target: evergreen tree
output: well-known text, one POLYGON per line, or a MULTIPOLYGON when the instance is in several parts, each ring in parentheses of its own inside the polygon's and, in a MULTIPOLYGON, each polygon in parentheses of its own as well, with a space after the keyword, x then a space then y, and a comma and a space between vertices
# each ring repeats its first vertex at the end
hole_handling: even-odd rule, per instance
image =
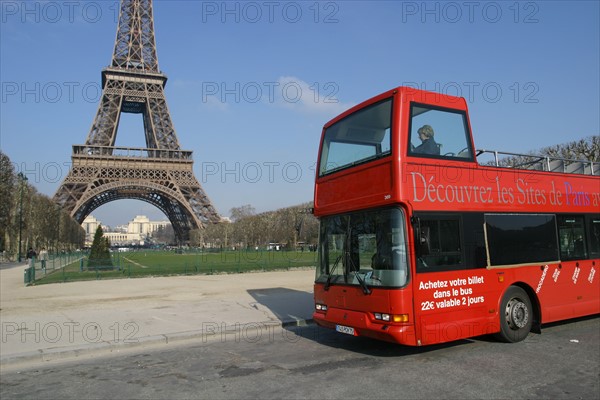
POLYGON ((108 239, 103 237, 103 231, 101 226, 98 227, 95 233, 88 260, 88 269, 99 267, 100 268, 111 268, 113 267, 109 249, 110 245, 108 239))

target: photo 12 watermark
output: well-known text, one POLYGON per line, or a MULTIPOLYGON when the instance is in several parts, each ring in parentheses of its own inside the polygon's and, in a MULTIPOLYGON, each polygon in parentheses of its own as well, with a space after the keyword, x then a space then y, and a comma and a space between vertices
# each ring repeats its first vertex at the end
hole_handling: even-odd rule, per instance
POLYGON ((36 344, 48 343, 53 344, 58 343, 67 344, 90 343, 108 342, 119 343, 137 343, 139 340, 139 333, 140 329, 138 324, 132 321, 126 322, 113 322, 109 323, 68 321, 58 322, 49 321, 45 322, 3 321, 1 325, 1 339, 3 344, 12 342, 36 344))
POLYGON ((203 1, 201 7, 201 23, 220 23, 224 24, 235 23, 255 24, 260 23, 284 23, 293 24, 304 22, 318 24, 334 24, 339 22, 340 3, 331 1, 234 1, 203 1))
POLYGON ((310 84, 301 80, 281 79, 277 81, 264 81, 260 82, 256 81, 242 82, 202 82, 201 90, 202 102, 207 103, 214 101, 222 103, 282 103, 293 104, 301 102, 305 103, 324 104, 336 104, 340 102, 336 97, 339 91, 339 85, 335 82, 314 82, 310 84))
POLYGON ((200 163, 201 174, 200 175, 202 184, 214 181, 221 183, 247 183, 251 184, 264 183, 283 183, 294 184, 300 182, 303 178, 314 179, 316 168, 316 163, 307 165, 294 161, 266 161, 258 162, 254 161, 244 162, 226 162, 204 161, 200 163))
POLYGON ((12 162, 14 173, 20 173, 27 177, 27 180, 31 183, 38 184, 42 182, 56 184, 54 183, 59 183, 67 176, 72 164, 71 162, 63 162, 61 163, 53 161, 43 163, 36 161, 34 162, 19 162, 21 163, 12 162))
POLYGON ((517 24, 535 24, 540 22, 540 3, 529 1, 502 1, 498 2, 482 1, 402 1, 401 6, 401 23, 415 22, 422 23, 444 23, 448 24, 465 23, 473 24, 478 23, 496 24, 502 22, 507 22, 517 24))
POLYGON ((0 101, 4 104, 12 103, 33 104, 50 103, 48 104, 63 103, 75 103, 81 101, 88 103, 98 103, 102 95, 102 88, 99 82, 78 82, 74 81, 56 82, 57 81, 47 82, 4 81, 0 83, 0 101))
POLYGON ((118 1, 9 1, 1 0, 0 5, 1 19, 2 23, 12 23, 16 22, 25 24, 40 23, 50 24, 63 23, 97 23, 104 19, 108 18, 116 23, 119 17, 120 5, 118 1))
POLYGON ((534 81, 526 81, 520 82, 516 81, 508 82, 486 81, 464 81, 442 82, 438 81, 426 82, 405 81, 400 85, 410 88, 434 92, 439 95, 445 95, 465 98, 466 101, 471 104, 480 102, 491 103, 508 102, 526 104, 535 104, 540 103, 540 85, 534 81))
POLYGON ((273 343, 279 340, 292 344, 299 342, 302 338, 313 340, 317 340, 323 332, 320 328, 314 325, 306 325, 306 321, 299 321, 295 324, 285 326, 280 322, 275 321, 269 322, 231 323, 211 321, 201 323, 201 329, 202 333, 201 338, 202 342, 218 341, 221 343, 248 343, 252 344, 263 343, 273 343))

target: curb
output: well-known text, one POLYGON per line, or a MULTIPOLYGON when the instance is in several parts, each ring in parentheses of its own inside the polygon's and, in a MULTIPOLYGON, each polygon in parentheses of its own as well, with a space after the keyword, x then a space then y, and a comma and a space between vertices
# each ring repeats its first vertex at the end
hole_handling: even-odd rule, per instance
MULTIPOLYGON (((141 337, 130 341, 112 342, 107 341, 49 348, 28 352, 17 353, 5 356, 0 356, 0 368, 13 367, 20 364, 35 363, 42 363, 51 361, 75 359, 84 356, 117 353, 123 350, 130 350, 139 347, 158 345, 166 345, 184 341, 202 339, 202 343, 209 343, 218 339, 225 340, 228 335, 233 335, 239 341, 242 334, 253 333, 263 329, 270 331, 277 328, 283 328, 307 326, 314 324, 314 319, 296 319, 278 322, 271 320, 267 321, 246 323, 242 325, 238 324, 229 326, 224 325, 225 330, 217 329, 209 331, 197 330, 179 332, 141 337)), ((256 336, 251 339, 256 342, 256 336)))

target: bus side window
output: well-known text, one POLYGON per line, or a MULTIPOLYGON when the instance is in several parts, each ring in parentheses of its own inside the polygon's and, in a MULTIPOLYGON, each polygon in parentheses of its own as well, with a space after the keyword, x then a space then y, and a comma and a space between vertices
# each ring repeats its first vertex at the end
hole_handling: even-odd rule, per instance
POLYGON ((456 215, 440 215, 436 214, 426 215, 418 215, 416 222, 419 225, 415 231, 418 236, 415 241, 417 247, 416 251, 417 257, 417 270, 421 272, 448 269, 455 269, 463 264, 461 236, 460 216, 456 215))
POLYGON ((560 250, 560 256, 562 260, 581 259, 587 258, 587 251, 586 247, 584 217, 582 216, 563 216, 558 217, 559 244, 560 250))
POLYGON ((600 258, 600 216, 589 216, 586 221, 588 244, 589 242, 589 254, 590 258, 600 258))

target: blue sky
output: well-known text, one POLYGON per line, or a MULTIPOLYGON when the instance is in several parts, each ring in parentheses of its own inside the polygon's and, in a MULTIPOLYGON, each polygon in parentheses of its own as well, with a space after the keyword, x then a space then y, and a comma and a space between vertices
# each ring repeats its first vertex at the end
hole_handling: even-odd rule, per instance
MULTIPOLYGON (((476 147, 522 153, 600 133, 600 10, 598 1, 518 1, 473 2, 401 1, 198 1, 154 0, 154 18, 160 68, 169 78, 166 88, 167 101, 182 149, 193 150, 196 176, 220 213, 227 216, 231 208, 251 203, 259 213, 312 200, 314 168, 322 125, 346 108, 396 86, 407 85, 467 97, 476 147)), ((0 148, 42 193, 52 196, 68 171, 72 144, 84 144, 100 99, 101 70, 110 64, 118 19, 117 1, 1 1, 0 80, 2 85, 0 117, 0 148)), ((162 213, 147 203, 121 200, 104 206, 93 212, 102 222, 114 225, 127 222, 138 213, 164 220, 162 213)), ((123 114, 116 145, 145 147, 141 115, 123 114)))

